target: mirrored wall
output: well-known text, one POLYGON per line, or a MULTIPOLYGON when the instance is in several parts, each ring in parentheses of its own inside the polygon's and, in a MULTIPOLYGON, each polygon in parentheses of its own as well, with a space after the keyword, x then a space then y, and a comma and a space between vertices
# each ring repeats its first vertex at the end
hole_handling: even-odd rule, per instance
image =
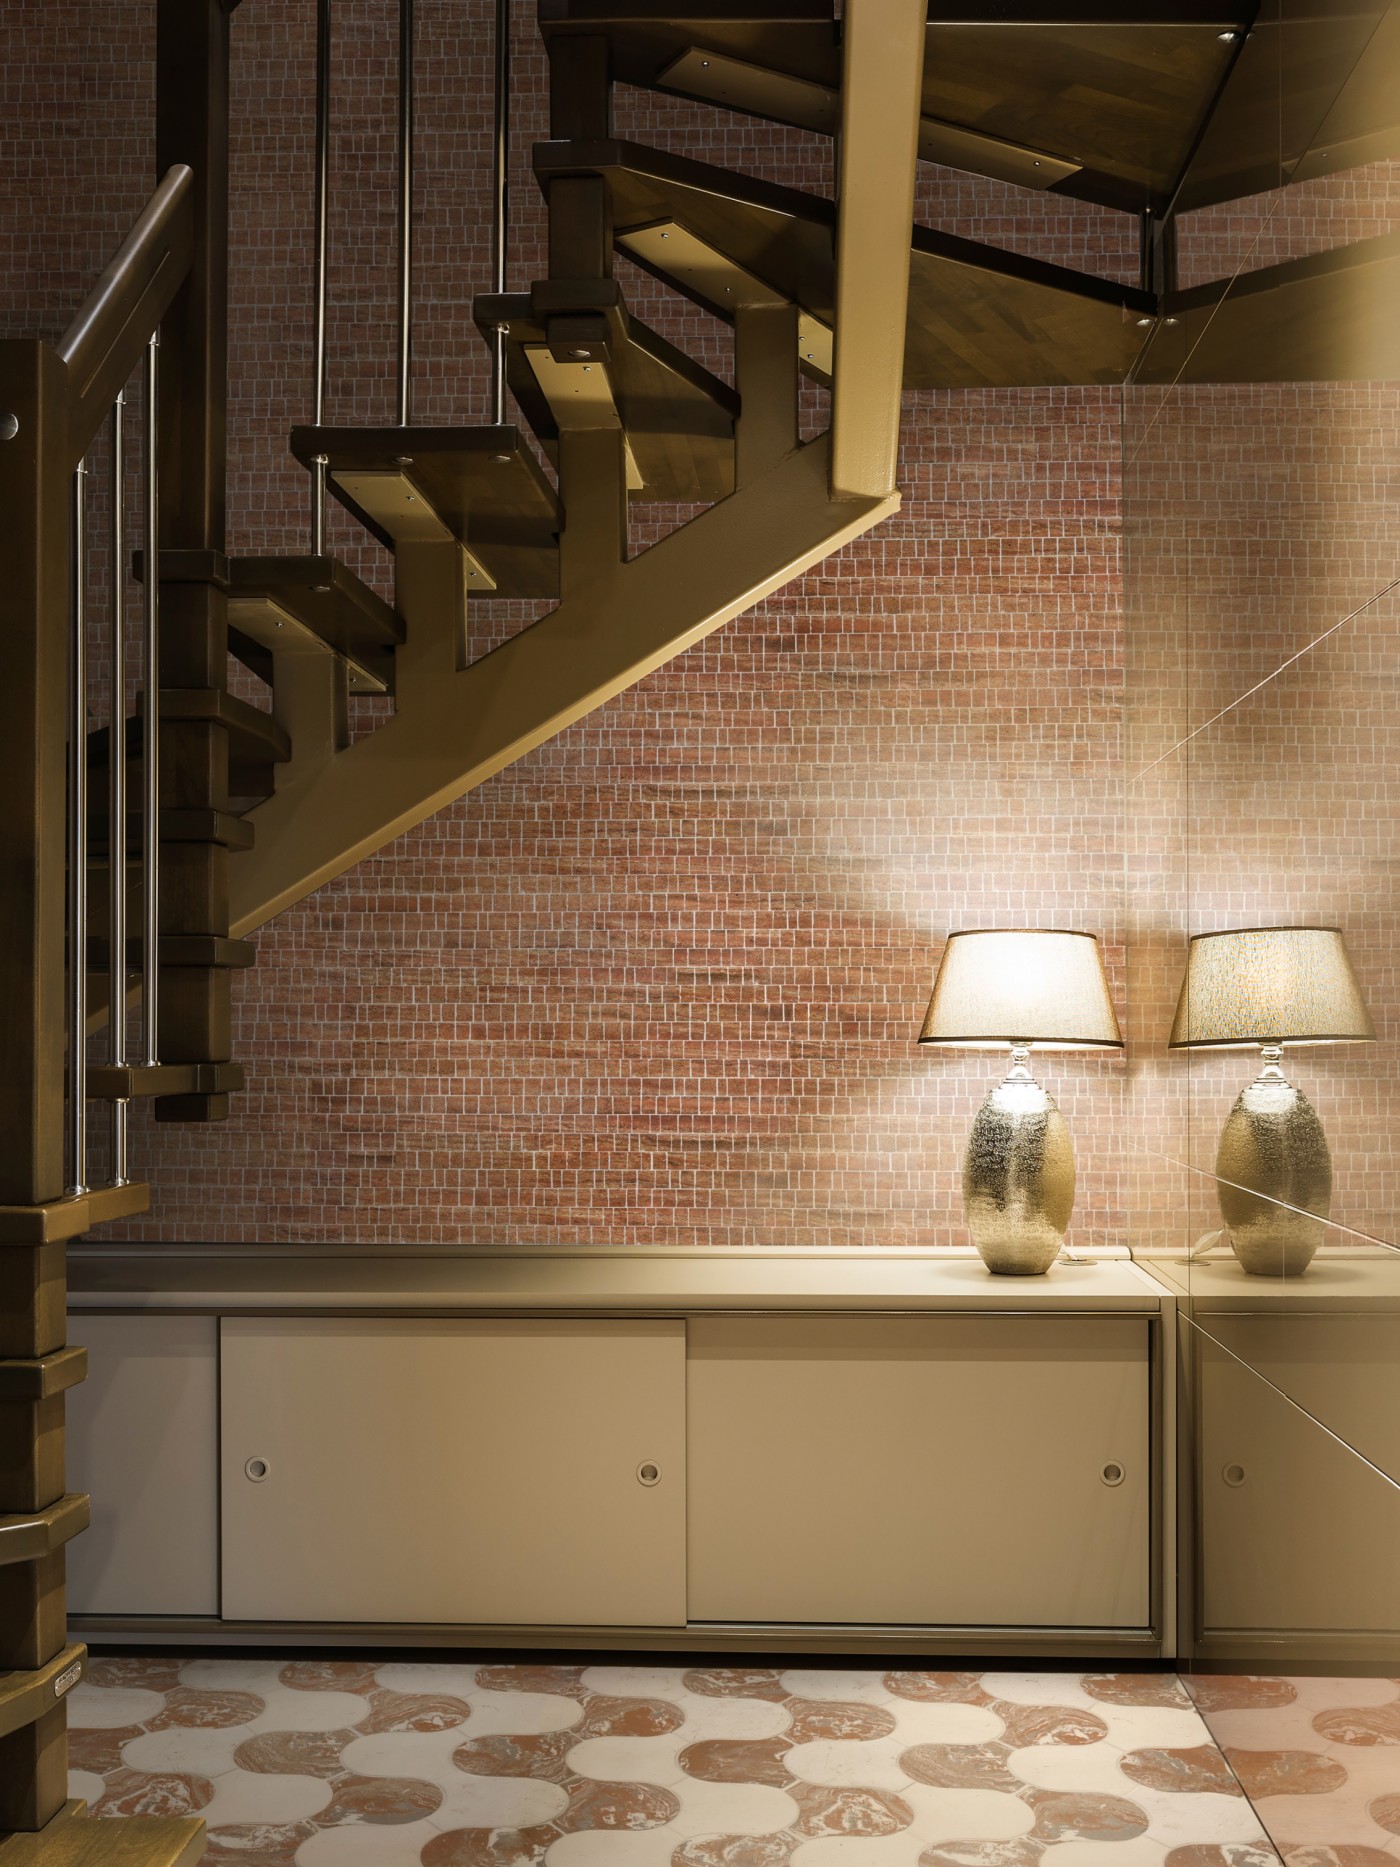
POLYGON ((1188 1661, 1204 1673, 1400 1673, 1400 581, 1400 5, 1310 6, 1268 6, 1235 63, 1234 106, 1202 142, 1182 195, 1173 256, 1177 286, 1124 401, 1128 687, 1130 1208, 1134 1250, 1181 1294, 1184 1349, 1184 1573, 1193 1577, 1181 1628, 1188 1661))

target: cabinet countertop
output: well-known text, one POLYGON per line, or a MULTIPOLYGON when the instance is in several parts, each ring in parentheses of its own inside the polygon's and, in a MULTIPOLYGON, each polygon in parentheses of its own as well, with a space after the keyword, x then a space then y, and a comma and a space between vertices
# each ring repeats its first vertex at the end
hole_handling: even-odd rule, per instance
POLYGON ((1124 1254, 1097 1253, 1086 1263, 1056 1263, 1044 1276, 993 1276, 972 1251, 895 1249, 655 1250, 632 1248, 516 1249, 512 1250, 274 1246, 107 1246, 87 1243, 69 1251, 70 1307, 74 1310, 432 1313, 820 1311, 1100 1311, 1154 1314, 1174 1295, 1124 1254))

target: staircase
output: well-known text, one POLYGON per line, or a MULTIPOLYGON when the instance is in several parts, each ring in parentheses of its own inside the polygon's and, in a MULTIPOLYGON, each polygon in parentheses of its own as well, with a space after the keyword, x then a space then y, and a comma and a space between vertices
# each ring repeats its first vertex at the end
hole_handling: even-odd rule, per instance
MULTIPOLYGON (((87 1500, 63 1492, 62 1394, 84 1376, 84 1351, 64 1345, 64 1241, 148 1203, 124 1170, 125 1105, 150 1097, 158 1120, 221 1121, 244 1078, 230 1053, 229 978, 254 958, 248 933, 600 705, 898 508, 895 468, 901 391, 1119 382, 1165 369, 1155 338, 1165 319, 1207 333, 1224 370, 1239 370, 1250 315, 1322 330, 1335 262, 1255 275, 1244 314, 1217 287, 1175 292, 1171 212, 1258 186, 1279 58, 1245 0, 1176 0, 1135 22, 1115 3, 1048 24, 1045 7, 848 0, 840 23, 829 0, 674 0, 538 0, 551 71, 551 139, 533 152, 550 228, 548 277, 477 299, 474 318, 503 375, 498 420, 466 429, 412 424, 370 428, 296 427, 289 447, 311 476, 318 521, 306 556, 229 557, 224 526, 229 17, 238 0, 158 0, 158 189, 61 344, 0 345, 0 508, 12 528, 0 608, 8 655, 0 762, 8 803, 0 840, 9 911, 0 925, 0 996, 8 1058, 0 1090, 0 1863, 194 1860, 202 1845, 198 1822, 87 1823, 67 1801, 63 1700, 86 1660, 65 1636, 62 1546, 86 1524, 87 1500), (148 602, 144 692, 136 714, 89 735, 71 606, 83 590, 80 468, 118 394, 146 357, 146 527, 135 560, 148 602), (1141 279, 1123 286, 912 225, 915 155, 1138 215, 1141 279), (617 80, 840 137, 835 202, 615 138, 610 97, 617 80), (733 329, 732 389, 634 317, 612 272, 617 252, 733 329), (327 497, 394 554, 392 606, 323 548, 327 497), (466 609, 474 593, 552 601, 549 613, 473 661, 466 609), (639 498, 705 508, 641 556, 629 556, 629 502, 639 498), (112 1109, 112 1184, 85 1186, 88 1102, 112 1109), (799 444, 801 378, 830 393, 829 431, 799 444), (229 653, 271 693, 267 711, 228 691, 229 653), (358 698, 393 702, 374 730, 350 731, 358 698), (114 1006, 142 1015, 134 1059, 114 1006), (85 1035, 107 1031, 108 1060, 87 1063, 85 1035), (524 426, 504 419, 507 386, 524 426)), ((1354 261, 1375 268, 1378 308, 1396 261, 1387 247, 1354 261)), ((1396 341, 1378 313, 1372 351, 1396 341)))

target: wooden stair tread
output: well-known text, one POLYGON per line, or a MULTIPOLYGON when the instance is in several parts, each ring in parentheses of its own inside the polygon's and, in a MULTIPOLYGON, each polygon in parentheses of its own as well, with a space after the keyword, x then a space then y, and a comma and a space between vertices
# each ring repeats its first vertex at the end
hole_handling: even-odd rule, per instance
MULTIPOLYGON (((253 846, 255 831, 251 822, 230 812, 200 808, 160 809, 158 816, 158 838, 161 843, 193 842, 218 844, 236 851, 247 850, 253 846)), ((93 809, 89 819, 88 857, 91 863, 105 863, 107 855, 107 815, 105 790, 99 786, 92 788, 90 795, 95 805, 100 803, 101 809, 93 809)), ((138 862, 144 820, 139 812, 129 812, 127 820, 129 861, 138 862)))
POLYGON ((71 1805, 37 1834, 14 1833, 0 1841, 0 1867, 192 1867, 205 1851, 206 1833, 202 1819, 194 1817, 150 1817, 92 1818, 71 1805))
POLYGON ((291 437, 292 451, 308 468, 318 454, 327 456, 330 490, 381 541, 392 548, 397 538, 382 517, 368 511, 345 481, 361 475, 399 476, 479 562, 502 597, 558 596, 557 540, 563 516, 556 493, 515 426, 478 427, 294 428, 291 437))
MULTIPOLYGON (((1155 300, 1138 290, 925 228, 913 228, 905 378, 906 388, 1008 387, 1122 382, 1142 346, 1143 334, 1135 319, 1155 312, 1155 300)), ((836 216, 832 202, 613 138, 593 144, 544 144, 536 147, 536 170, 542 181, 563 173, 603 174, 610 184, 619 250, 630 233, 672 220, 828 327, 834 317, 836 216)), ((647 266, 695 301, 725 315, 725 303, 708 298, 689 278, 647 266)))
POLYGON ((344 658, 350 670, 351 686, 388 693, 393 687, 393 649, 404 640, 404 625, 390 605, 338 560, 324 555, 237 558, 230 562, 229 616, 231 628, 266 645, 257 617, 258 607, 270 605, 285 616, 294 627, 344 658))
MULTIPOLYGON (((1084 5, 1052 11, 1012 0, 978 0, 956 6, 935 0, 927 6, 921 148, 926 159, 1040 188, 1048 185, 1032 164, 1042 156, 1053 189, 1128 212, 1166 204, 1235 54, 1221 30, 1249 28, 1253 9, 1238 4, 1203 5, 1197 0, 1168 0, 1147 19, 1123 19, 1121 5, 1084 5)), ((826 135, 839 127, 842 57, 830 6, 803 3, 792 8, 689 4, 659 20, 653 8, 603 0, 539 0, 540 28, 546 40, 567 34, 600 33, 609 41, 612 76, 632 85, 688 97, 826 135)))
POLYGON ((88 1094, 91 1099, 112 1100, 185 1095, 221 1095, 241 1091, 246 1086, 245 1067, 235 1062, 158 1064, 90 1065, 88 1072, 88 1094))
MULTIPOLYGON (((194 967, 245 968, 255 964, 256 950, 251 942, 213 934, 164 935, 158 935, 157 950, 158 962, 163 967, 194 967)), ((105 933, 90 933, 86 944, 89 971, 105 973, 109 970, 109 942, 105 933)), ((141 939, 132 935, 127 944, 126 960, 128 973, 139 972, 142 962, 141 939)))
POLYGON ((93 1226, 144 1213, 149 1209, 149 1186, 136 1182, 122 1186, 94 1188, 84 1193, 36 1206, 0 1205, 0 1246, 36 1246, 69 1240, 88 1232, 93 1226))
MULTIPOLYGON (((289 734, 267 713, 220 689, 161 689, 158 702, 161 721, 218 724, 229 733, 229 760, 231 766, 256 766, 287 761, 292 753, 289 734)), ((106 764, 109 729, 101 726, 88 734, 89 764, 106 764)), ((142 747, 142 715, 134 715, 126 720, 127 758, 139 761, 142 747)))
MULTIPOLYGON (((49 1555, 88 1527, 90 1516, 89 1498, 83 1494, 70 1492, 42 1511, 0 1515, 0 1566, 30 1561, 49 1555)), ((0 1704, 0 1718, 4 1708, 0 1704)))
POLYGON ((87 1349, 80 1346, 69 1346, 35 1359, 0 1359, 0 1400, 40 1401, 62 1393, 82 1382, 87 1375, 87 1349))
MULTIPOLYGON (((620 419, 642 484, 633 494, 649 501, 712 502, 726 497, 734 487, 734 425, 739 403, 733 391, 616 304, 594 307, 581 304, 576 308, 606 331, 607 371, 620 419)), ((555 283, 538 287, 536 293, 478 297, 473 316, 484 333, 506 326, 507 379, 512 393, 547 451, 553 451, 559 434, 555 416, 526 355, 526 346, 548 346, 550 318, 567 318, 575 310, 567 302, 568 285, 555 283), (540 302, 546 293, 550 299, 547 313, 540 302)))
POLYGON ((230 764, 280 763, 291 757, 290 735, 271 715, 222 690, 162 689, 159 696, 161 720, 216 723, 228 729, 230 764))

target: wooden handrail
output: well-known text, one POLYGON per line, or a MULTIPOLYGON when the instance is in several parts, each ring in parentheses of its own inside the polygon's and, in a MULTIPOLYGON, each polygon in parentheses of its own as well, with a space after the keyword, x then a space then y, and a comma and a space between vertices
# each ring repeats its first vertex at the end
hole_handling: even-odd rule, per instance
POLYGON ((86 454, 116 395, 141 360, 147 343, 189 273, 193 249, 194 215, 194 178, 191 168, 177 164, 166 173, 56 348, 70 372, 69 453, 72 467, 86 454))

